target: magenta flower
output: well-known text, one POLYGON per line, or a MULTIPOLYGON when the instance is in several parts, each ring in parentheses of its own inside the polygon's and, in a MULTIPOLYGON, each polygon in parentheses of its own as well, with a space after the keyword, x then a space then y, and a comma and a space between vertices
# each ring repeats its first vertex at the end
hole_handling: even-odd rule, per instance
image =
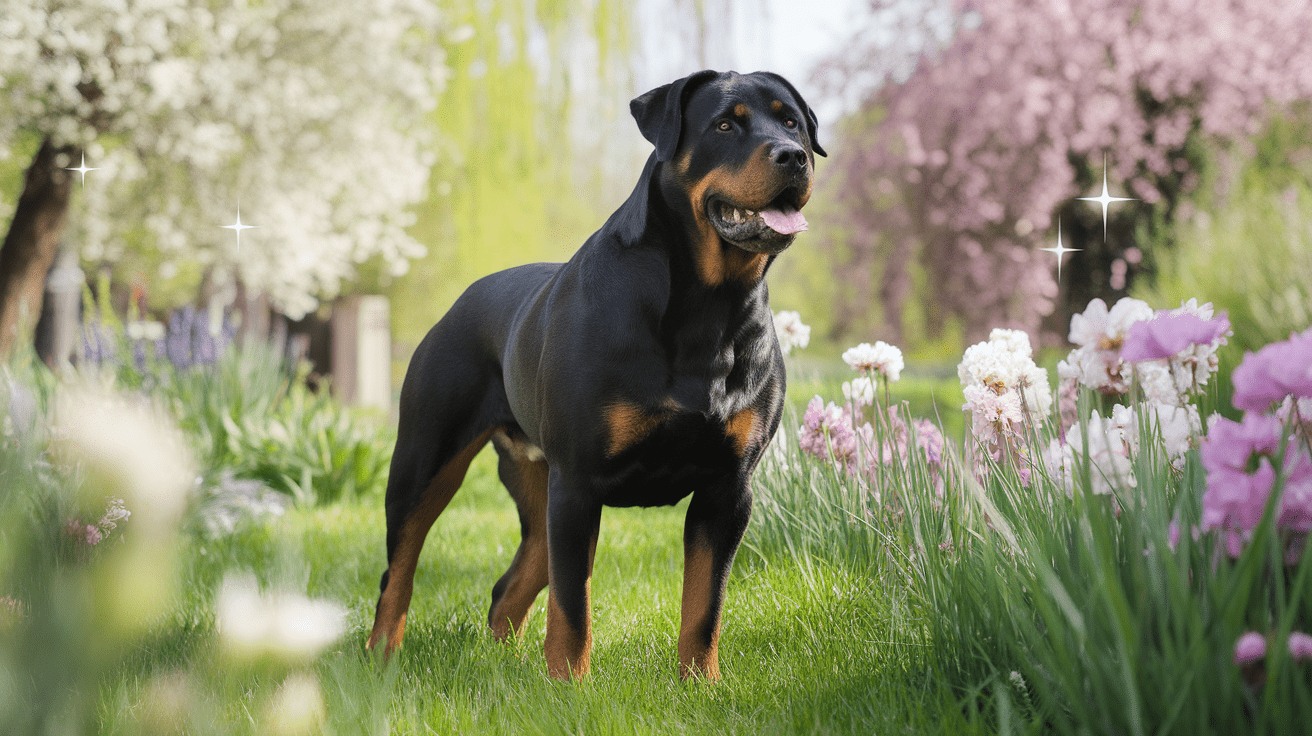
POLYGON ((1288 649, 1292 659, 1296 661, 1312 661, 1312 636, 1302 632, 1295 631, 1290 633, 1287 643, 1288 649))
POLYGON ((1235 407, 1249 411, 1265 411, 1288 396, 1303 398, 1312 397, 1312 328, 1300 334, 1291 336, 1289 340, 1268 345, 1255 353, 1246 353, 1241 363, 1232 374, 1234 392, 1232 400, 1235 407))
POLYGON ((1234 647, 1234 661, 1237 666, 1260 660, 1265 657, 1267 644, 1265 638, 1260 634, 1254 631, 1249 631, 1240 636, 1234 647))
POLYGON ((1226 333, 1230 328, 1230 322, 1224 314, 1210 320, 1189 313, 1175 314, 1159 311, 1152 319, 1135 322, 1130 325, 1120 352, 1121 359, 1132 362, 1172 358, 1195 344, 1209 344, 1226 333))

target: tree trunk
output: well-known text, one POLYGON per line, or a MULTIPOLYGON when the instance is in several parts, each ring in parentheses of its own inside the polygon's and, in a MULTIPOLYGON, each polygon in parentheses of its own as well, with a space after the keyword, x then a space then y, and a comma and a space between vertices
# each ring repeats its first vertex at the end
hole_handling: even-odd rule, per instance
POLYGON ((55 147, 48 137, 42 144, 26 174, 24 187, 8 231, 0 248, 0 360, 8 359, 16 345, 31 341, 34 327, 41 311, 46 276, 55 256, 60 235, 67 217, 74 174, 64 169, 73 159, 76 149, 72 146, 55 147))

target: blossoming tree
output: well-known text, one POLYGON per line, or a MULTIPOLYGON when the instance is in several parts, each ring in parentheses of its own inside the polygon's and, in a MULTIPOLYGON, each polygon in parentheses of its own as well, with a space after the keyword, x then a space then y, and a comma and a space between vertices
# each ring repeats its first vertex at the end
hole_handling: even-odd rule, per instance
MULTIPOLYGON (((833 191, 850 225, 851 243, 837 244, 833 277, 849 285, 850 304, 838 306, 840 329, 877 296, 884 304, 886 324, 896 332, 917 293, 934 295, 923 308, 930 326, 952 316, 962 320, 969 340, 983 339, 991 325, 1002 323, 1036 333, 1042 317, 1054 310, 1058 295, 1054 257, 1037 249, 1055 239, 1055 216, 1062 213, 1069 247, 1086 249, 1068 259, 1061 296, 1072 307, 1116 291, 1105 277, 1119 258, 1123 280, 1132 227, 1169 224, 1183 196, 1198 183, 1198 141, 1251 135, 1272 109, 1312 94, 1312 2, 1247 3, 1230 0, 1057 0, 998 0, 985 3, 955 0, 936 4, 933 21, 897 35, 885 27, 857 34, 847 56, 837 61, 859 85, 875 85, 849 127, 844 150, 833 162, 833 191), (1104 155, 1111 192, 1141 200, 1111 208, 1110 244, 1104 247, 1101 209, 1073 198, 1094 196, 1101 185, 1104 155), (912 68, 891 66, 880 44, 905 44, 907 39, 937 39, 938 47, 922 51, 912 68), (925 285, 914 287, 922 271, 925 285)), ((896 22, 897 3, 875 3, 884 22, 896 22)))
POLYGON ((397 272, 423 250, 407 233, 407 206, 422 197, 433 156, 425 118, 434 108, 445 75, 437 32, 442 21, 432 0, 390 0, 367 4, 286 0, 230 5, 187 0, 88 0, 73 4, 40 0, 0 0, 0 148, 30 139, 38 144, 0 254, 0 355, 8 352, 39 314, 44 276, 63 237, 90 261, 110 261, 135 253, 163 279, 184 270, 201 271, 214 283, 239 283, 293 316, 314 308, 317 297, 333 295, 357 263, 379 256, 397 272), (234 222, 240 207, 241 222, 259 227, 240 240, 220 227, 234 222), (69 167, 96 167, 81 180, 69 167))

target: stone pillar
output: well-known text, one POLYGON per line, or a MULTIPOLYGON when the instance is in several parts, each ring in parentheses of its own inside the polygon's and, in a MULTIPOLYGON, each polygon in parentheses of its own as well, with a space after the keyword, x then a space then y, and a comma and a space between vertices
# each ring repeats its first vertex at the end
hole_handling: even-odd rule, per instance
POLYGON ((390 410, 391 380, 390 304, 385 296, 353 296, 341 299, 334 306, 331 320, 332 336, 332 388, 338 399, 347 405, 374 407, 385 413, 390 410))

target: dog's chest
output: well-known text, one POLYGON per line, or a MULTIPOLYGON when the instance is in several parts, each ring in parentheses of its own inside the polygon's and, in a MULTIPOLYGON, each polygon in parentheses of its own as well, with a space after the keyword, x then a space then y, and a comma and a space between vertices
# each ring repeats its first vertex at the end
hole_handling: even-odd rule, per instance
POLYGON ((641 432, 641 436, 631 435, 624 437, 624 444, 611 444, 607 459, 600 467, 599 481, 605 488, 603 503, 613 506, 650 506, 675 504, 696 489, 730 481, 737 476, 763 419, 753 410, 743 410, 737 419, 719 420, 696 412, 674 411, 650 419, 648 426, 632 428, 641 432))

